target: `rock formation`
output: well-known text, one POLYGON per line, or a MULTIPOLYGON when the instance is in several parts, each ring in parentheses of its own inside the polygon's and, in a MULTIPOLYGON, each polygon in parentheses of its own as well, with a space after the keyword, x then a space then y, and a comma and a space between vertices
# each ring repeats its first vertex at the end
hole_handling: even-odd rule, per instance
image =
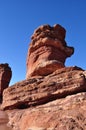
POLYGON ((28 79, 21 82, 19 82, 10 87, 4 91, 3 97, 3 101, 2 108, 6 110, 7 109, 8 109, 23 108, 21 107, 27 108, 27 107, 40 105, 44 103, 46 103, 50 101, 55 100, 57 99, 66 97, 67 95, 71 95, 75 93, 86 91, 86 81, 85 77, 84 72, 83 70, 77 67, 66 67, 68 68, 64 68, 57 70, 51 74, 47 76, 42 77, 44 76, 33 77, 28 79))
POLYGON ((8 112, 10 120, 10 123, 14 129, 12 130, 86 130, 86 92, 81 92, 83 93, 79 93, 72 95, 70 95, 64 98, 62 98, 55 100, 51 101, 51 100, 45 104, 44 104, 37 106, 32 107, 25 109, 22 110, 22 109, 9 110, 8 112))
POLYGON ((29 76, 42 75, 47 75, 51 73, 60 68, 63 68, 64 66, 65 61, 67 57, 69 57, 73 54, 74 50, 73 47, 68 47, 66 42, 65 41, 65 34, 66 32, 64 28, 57 24, 52 27, 48 25, 44 25, 39 27, 39 28, 35 30, 34 34, 32 36, 32 41, 30 45, 29 52, 28 50, 27 63, 27 71, 26 78, 31 77, 29 76))
POLYGON ((28 53, 27 62, 27 70, 26 79, 22 81, 16 83, 10 87, 5 89, 3 93, 3 101, 1 105, 0 104, 0 109, 7 112, 9 116, 9 123, 13 129, 14 130, 86 130, 86 71, 76 66, 69 67, 65 67, 65 62, 66 58, 71 56, 72 55, 74 51, 73 47, 68 47, 66 42, 65 41, 65 29, 59 25, 55 25, 52 27, 48 26, 50 25, 45 25, 40 27, 34 32, 28 53))
POLYGON ((3 64, 0 64, 0 103, 2 99, 3 90, 7 88, 9 84, 12 74, 12 73, 11 69, 7 63, 3 64))

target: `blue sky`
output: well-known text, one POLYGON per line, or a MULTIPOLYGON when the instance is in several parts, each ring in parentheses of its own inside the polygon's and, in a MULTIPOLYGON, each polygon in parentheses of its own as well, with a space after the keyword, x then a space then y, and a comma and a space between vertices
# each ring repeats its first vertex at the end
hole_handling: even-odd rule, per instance
POLYGON ((9 63, 10 66, 12 70, 12 77, 10 85, 22 80, 25 79, 26 71, 26 61, 27 53, 30 41, 30 38, 34 30, 35 29, 39 26, 43 24, 50 24, 51 26, 57 23, 63 26, 66 30, 66 39, 67 43, 69 46, 73 46, 75 48, 75 52, 73 56, 72 57, 67 59, 66 64, 66 66, 73 66, 75 65, 80 67, 84 69, 86 69, 85 56, 86 58, 86 0, 0 0, 0 63, 9 63))

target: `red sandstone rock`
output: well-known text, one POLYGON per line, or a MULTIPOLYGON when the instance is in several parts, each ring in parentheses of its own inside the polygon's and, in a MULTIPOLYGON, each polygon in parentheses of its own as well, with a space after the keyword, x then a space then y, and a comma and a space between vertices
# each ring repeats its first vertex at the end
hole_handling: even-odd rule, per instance
POLYGON ((9 84, 12 74, 11 68, 9 67, 7 63, 5 64, 0 64, 0 99, 2 99, 3 90, 7 88, 9 84))
POLYGON ((7 113, 3 111, 0 111, 0 130, 13 130, 9 127, 11 126, 8 126, 9 119, 7 113))
POLYGON ((76 67, 67 67, 57 70, 51 74, 47 76, 38 76, 32 77, 26 80, 19 82, 8 88, 4 90, 3 97, 3 102, 1 106, 3 109, 7 110, 8 115, 10 120, 9 123, 13 129, 14 130, 73 130, 85 130, 86 128, 86 77, 86 71, 82 70, 82 69, 75 66, 76 67))
POLYGON ((30 46, 27 59, 27 75, 26 77, 27 79, 17 83, 10 87, 5 89, 3 93, 3 101, 1 105, 0 103, 0 109, 4 110, 8 113, 9 117, 9 123, 13 129, 14 130, 85 130, 86 128, 86 71, 85 71, 78 67, 65 67, 65 59, 73 54, 73 49, 72 47, 68 47, 65 41, 65 29, 59 25, 55 25, 52 27, 48 25, 45 25, 40 27, 34 32, 30 46))
POLYGON ((29 50, 28 49, 27 64, 27 69, 26 78, 31 77, 29 76, 42 75, 40 76, 44 75, 47 75, 51 73, 60 68, 63 68, 65 63, 66 58, 71 56, 72 55, 74 51, 73 47, 68 47, 65 41, 65 34, 66 32, 64 28, 57 24, 52 27, 48 25, 41 26, 36 30, 35 31, 33 35, 32 34, 32 39, 29 50))
POLYGON ((78 68, 79 67, 67 67, 60 69, 47 76, 43 76, 33 77, 27 80, 25 80, 15 84, 12 86, 4 90, 3 97, 2 109, 9 109, 22 108, 22 107, 26 108, 31 106, 35 106, 43 104, 47 102, 49 102, 56 99, 62 98, 75 93, 82 92, 86 91, 86 79, 83 70, 78 68))
POLYGON ((84 93, 79 93, 74 95, 66 96, 68 97, 57 100, 53 101, 52 101, 43 105, 42 105, 35 107, 29 107, 31 108, 21 110, 21 109, 7 111, 10 119, 10 123, 14 129, 12 130, 86 130, 86 92, 82 92, 84 93))

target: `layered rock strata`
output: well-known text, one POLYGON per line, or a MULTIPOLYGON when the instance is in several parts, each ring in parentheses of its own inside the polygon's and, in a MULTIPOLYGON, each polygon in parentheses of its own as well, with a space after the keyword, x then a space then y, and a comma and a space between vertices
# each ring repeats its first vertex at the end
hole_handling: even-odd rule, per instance
POLYGON ((7 63, 3 64, 0 64, 0 101, 1 103, 2 99, 3 90, 7 88, 9 85, 10 80, 12 76, 12 72, 11 69, 7 63))
POLYGON ((23 108, 27 108, 27 107, 40 105, 50 101, 55 100, 57 99, 66 97, 67 95, 71 95, 79 92, 83 92, 86 91, 86 79, 83 70, 77 67, 67 67, 57 70, 51 74, 47 76, 38 76, 30 78, 21 82, 19 82, 15 84, 7 89, 4 90, 3 99, 3 101, 2 108, 6 110, 7 109, 23 108))
POLYGON ((8 114, 10 119, 9 123, 13 129, 14 130, 85 130, 86 128, 86 71, 82 70, 82 69, 75 66, 76 67, 67 67, 57 70, 51 74, 47 76, 38 76, 32 77, 26 80, 19 82, 8 88, 4 90, 4 93, 3 102, 1 106, 2 109, 6 110, 8 114))
POLYGON ((7 111, 9 115, 10 121, 9 123, 12 125, 13 129, 14 130, 86 130, 86 92, 81 92, 83 93, 73 94, 75 95, 70 95, 64 98, 51 101, 43 105, 31 107, 26 109, 17 109, 9 111, 7 111))
POLYGON ((71 56, 73 54, 74 50, 74 48, 72 47, 68 47, 66 42, 65 39, 66 30, 61 26, 57 24, 52 27, 48 25, 45 25, 41 26, 34 31, 34 35, 33 33, 31 40, 32 38, 31 44, 30 42, 30 47, 28 51, 27 62, 27 68, 26 79, 31 76, 40 75, 47 75, 51 73, 60 68, 63 68, 65 63, 66 58, 71 56))

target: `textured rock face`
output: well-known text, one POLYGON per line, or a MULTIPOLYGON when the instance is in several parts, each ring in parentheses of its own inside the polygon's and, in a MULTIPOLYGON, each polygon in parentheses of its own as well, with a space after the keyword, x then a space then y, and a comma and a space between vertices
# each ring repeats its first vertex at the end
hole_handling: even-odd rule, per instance
POLYGON ((57 70, 51 74, 47 76, 42 77, 44 76, 33 77, 27 80, 25 80, 21 82, 15 84, 11 87, 8 88, 4 90, 3 99, 3 101, 2 108, 6 110, 6 109, 23 108, 27 108, 27 107, 40 105, 50 101, 65 97, 68 95, 71 95, 79 92, 83 92, 86 91, 86 79, 84 73, 85 71, 77 67, 67 67, 57 70))
POLYGON ((11 127, 7 124, 9 121, 9 119, 7 113, 3 111, 0 111, 0 130, 12 130, 11 127))
POLYGON ((29 50, 28 49, 27 64, 27 69, 26 78, 30 77, 28 76, 43 75, 47 75, 51 73, 60 68, 63 68, 65 63, 66 58, 71 56, 72 55, 74 51, 73 47, 68 47, 65 41, 65 34, 66 32, 64 28, 57 24, 52 27, 48 25, 45 25, 41 26, 36 30, 35 31, 33 35, 32 34, 32 39, 29 50))
POLYGON ((11 68, 9 67, 7 63, 5 64, 0 64, 0 102, 2 100, 2 96, 3 90, 7 88, 9 84, 12 74, 11 68))
POLYGON ((51 74, 47 76, 38 76, 32 77, 26 80, 19 82, 8 88, 4 90, 3 97, 3 102, 1 106, 2 109, 7 110, 10 119, 9 123, 13 128, 13 130, 85 130, 86 128, 86 71, 83 70, 75 66, 76 67, 65 67, 61 69, 57 70, 51 74))
POLYGON ((13 127, 14 125, 14 130, 86 130, 86 94, 84 91, 83 93, 79 93, 74 95, 68 96, 65 98, 64 98, 50 102, 40 106, 28 108, 29 109, 20 110, 16 110, 8 111, 8 112, 10 119, 10 123, 13 127))

